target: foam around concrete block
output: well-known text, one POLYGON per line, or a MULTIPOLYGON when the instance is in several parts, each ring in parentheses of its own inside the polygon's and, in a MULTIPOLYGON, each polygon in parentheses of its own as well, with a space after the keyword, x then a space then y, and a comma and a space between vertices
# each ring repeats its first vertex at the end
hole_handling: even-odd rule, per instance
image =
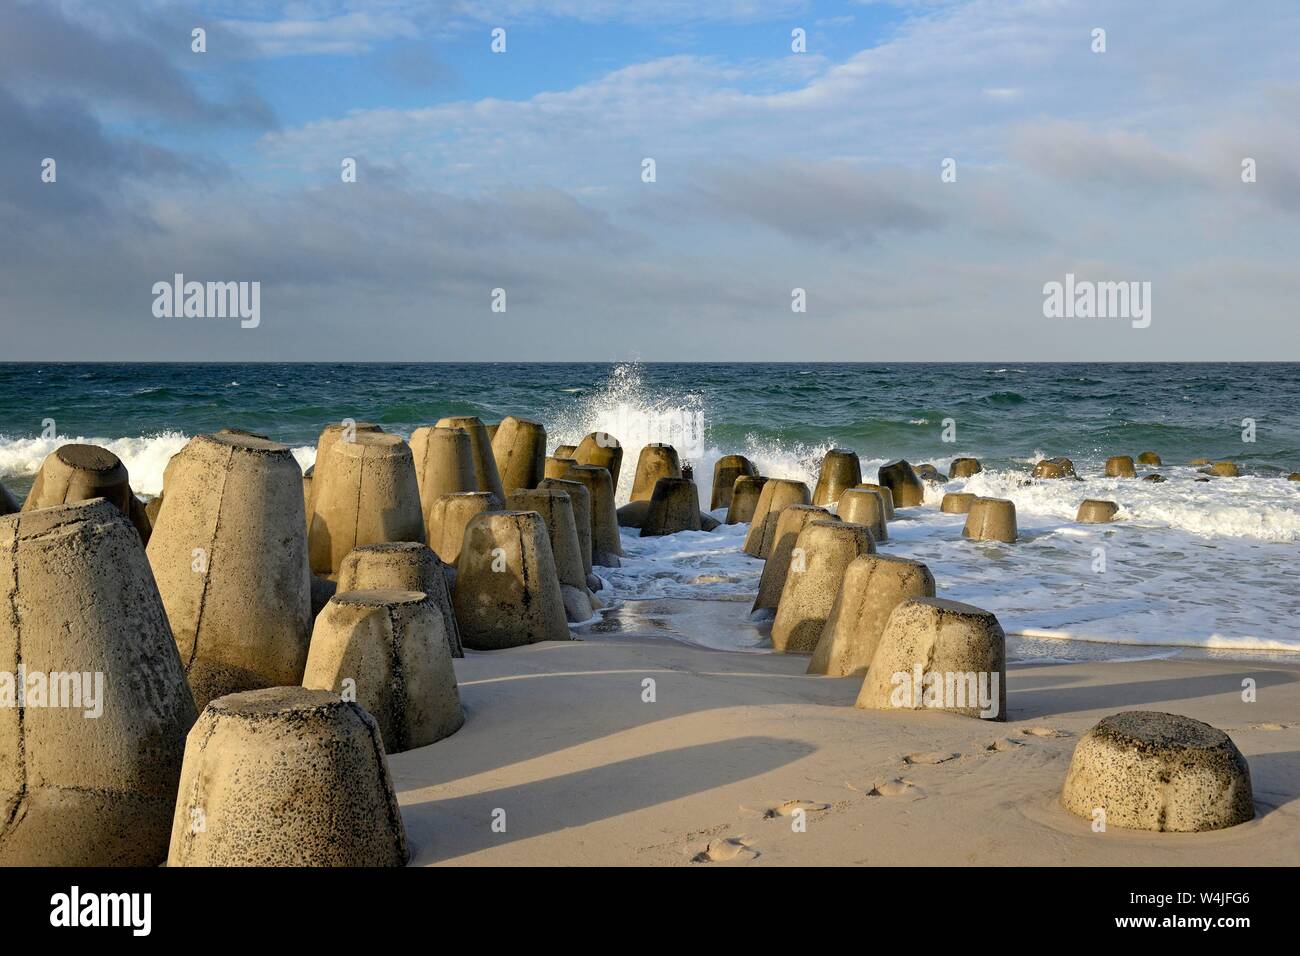
POLYGON ((469 523, 458 564, 453 600, 464 646, 477 650, 501 649, 549 640, 569 640, 569 635, 560 584, 544 520, 535 512, 508 511, 483 513, 469 523))
POLYGON ((185 737, 196 717, 195 707, 165 613, 137 533, 120 511, 102 498, 84 502, 0 517, 0 670, 24 682, 26 707, 16 707, 17 687, 9 687, 9 705, 0 707, 0 866, 152 866, 164 861, 185 737), (35 706, 33 675, 45 675, 44 706, 35 706), (73 686, 47 679, 57 674, 85 676, 73 686))
POLYGON ((953 458, 949 470, 950 479, 959 479, 968 478, 983 471, 981 464, 976 458, 964 457, 953 458))
POLYGON ((492 443, 486 427, 480 419, 474 416, 445 417, 436 423, 437 427, 459 428, 465 431, 469 436, 472 448, 477 486, 478 490, 495 494, 498 500, 504 502, 506 496, 493 450, 492 443))
POLYGON ((661 443, 652 443, 644 446, 640 451, 630 497, 631 501, 649 500, 652 496, 656 482, 661 478, 682 478, 682 472, 678 453, 673 446, 661 443))
POLYGON ((1078 478, 1071 459, 1064 457, 1055 458, 1039 460, 1036 464, 1031 474, 1033 478, 1053 479, 1078 478))
POLYGON ((856 558, 847 568, 838 594, 814 652, 807 673, 839 677, 865 674, 872 660, 893 610, 905 600, 935 596, 935 581, 929 569, 922 563, 894 556, 870 554, 856 558))
POLYGON ((363 708, 332 693, 298 687, 279 687, 219 697, 204 710, 188 737, 172 829, 168 866, 241 866, 364 867, 405 865, 410 855, 378 725, 363 708))
POLYGON ((1105 462, 1105 476, 1110 477, 1116 477, 1129 478, 1136 477, 1136 472, 1132 456, 1112 456, 1105 462))
POLYGON ((861 465, 857 453, 850 450, 833 448, 827 451, 821 463, 817 484, 811 502, 816 505, 836 504, 845 490, 855 487, 862 481, 861 465))
POLYGON ((938 598, 911 598, 896 606, 888 618, 855 705, 864 709, 935 709, 998 721, 1006 720, 1006 697, 1005 634, 995 615, 977 607, 938 598), (978 699, 981 691, 987 696, 983 703, 978 699))
POLYGON ((735 481, 740 476, 757 476, 757 469, 747 457, 735 453, 719 458, 714 467, 709 511, 720 508, 730 507, 735 481))
POLYGON ((792 555, 799 535, 808 524, 816 520, 841 520, 822 507, 811 505, 790 505, 782 511, 777 522, 771 554, 765 561, 759 584, 758 593, 751 610, 774 609, 778 606, 789 571, 792 555))
POLYGON ((365 590, 419 591, 428 595, 442 615, 451 655, 457 658, 464 656, 447 580, 447 567, 434 551, 426 545, 415 542, 396 542, 362 546, 349 553, 340 567, 335 593, 365 590))
POLYGON ((878 483, 891 490, 894 508, 905 508, 920 505, 924 499, 924 485, 907 460, 896 460, 882 465, 878 471, 878 483))
POLYGON ((1015 504, 1007 499, 976 497, 970 506, 963 532, 964 537, 974 540, 993 540, 1009 543, 1016 541, 1018 533, 1015 504))
POLYGON ((547 437, 545 427, 539 422, 515 416, 509 416, 502 420, 492 442, 492 449, 502 484, 508 495, 515 489, 533 489, 544 477, 544 465, 547 437))
POLYGON ((770 555, 775 536, 776 526, 781 511, 790 505, 811 503, 811 493, 803 482, 786 479, 768 479, 762 487, 743 549, 748 554, 766 559, 770 555))
POLYGON ((288 446, 262 439, 232 435, 200 435, 191 440, 170 462, 167 488, 147 553, 194 696, 200 710, 212 698, 236 691, 299 683, 305 662, 311 627, 311 586, 299 467, 288 446))
POLYGON ((316 619, 302 686, 338 693, 362 706, 376 721, 387 753, 396 753, 434 743, 456 732, 464 722, 442 610, 422 591, 390 590, 362 590, 336 594, 316 619))
POLYGON ((887 540, 888 536, 883 496, 878 492, 855 487, 844 490, 838 502, 837 513, 842 520, 850 523, 861 524, 869 528, 874 541, 878 543, 887 540))
POLYGON ((731 524, 752 522, 763 488, 769 479, 763 476, 740 475, 733 481, 733 490, 725 522, 731 524))
POLYGON ((1221 829, 1249 821, 1255 816, 1249 765, 1231 739, 1219 729, 1188 717, 1151 711, 1128 711, 1104 718, 1078 741, 1062 791, 1062 803, 1068 810, 1093 821, 1102 810, 1106 825, 1147 831, 1197 832, 1221 829))
POLYGON ((797 539, 771 631, 772 647, 779 653, 812 653, 819 642, 823 628, 832 610, 849 564, 858 557, 874 552, 874 545, 867 527, 836 521, 818 520, 805 525, 797 539))
POLYGON ((1107 523, 1112 521, 1118 510, 1117 502, 1094 499, 1086 499, 1081 503, 1077 512, 1076 521, 1080 523, 1107 523))

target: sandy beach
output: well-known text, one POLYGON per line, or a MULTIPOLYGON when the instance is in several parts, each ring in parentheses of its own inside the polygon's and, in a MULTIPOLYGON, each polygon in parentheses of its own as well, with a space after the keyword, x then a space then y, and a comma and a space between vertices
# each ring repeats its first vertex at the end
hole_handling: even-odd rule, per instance
POLYGON ((1181 659, 1008 666, 1008 721, 982 721, 952 714, 866 711, 852 707, 861 680, 806 675, 807 656, 714 651, 655 636, 656 620, 675 616, 675 627, 747 626, 747 607, 736 602, 628 602, 615 617, 617 624, 579 629, 579 639, 487 653, 470 652, 455 664, 467 720, 460 732, 429 747, 389 757, 415 865, 940 865, 1237 866, 1294 864, 1300 848, 1300 667, 1270 663, 1181 659), (1257 815, 1253 821, 1221 831, 1190 834, 1141 832, 1112 827, 1102 834, 1058 804, 1074 745, 1101 717, 1135 708, 1195 717, 1227 732, 1250 762, 1257 815), (1244 678, 1257 683, 1257 702, 1242 702, 1244 678), (807 829, 797 833, 791 811, 802 806, 807 829), (505 832, 493 831, 493 813, 505 810, 505 832), (654 703, 642 701, 645 679, 654 680, 654 703), (710 847, 717 860, 692 864, 710 847))

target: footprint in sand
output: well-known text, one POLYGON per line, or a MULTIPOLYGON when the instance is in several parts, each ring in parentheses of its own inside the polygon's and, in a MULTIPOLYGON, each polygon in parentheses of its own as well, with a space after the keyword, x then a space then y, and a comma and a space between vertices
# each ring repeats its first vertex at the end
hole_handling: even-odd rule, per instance
POLYGON ((760 855, 758 851, 744 842, 743 837, 734 837, 712 841, 701 851, 692 858, 692 862, 700 863, 715 862, 727 862, 738 858, 755 859, 760 855))
POLYGON ((1279 731, 1289 729, 1290 725, 1276 722, 1261 722, 1248 725, 1248 729, 1252 730, 1271 731, 1279 731))
POLYGON ((1067 732, 1044 726, 1036 726, 1034 727, 1022 728, 1019 732, 1023 735, 1044 738, 1058 738, 1072 736, 1067 732))
POLYGON ((845 784, 851 789, 875 797, 884 796, 888 797, 909 796, 919 799, 925 797, 925 792, 906 779, 900 778, 895 778, 883 782, 877 783, 865 790, 852 784, 845 784))
POLYGON ((818 812, 828 810, 831 805, 824 803, 817 803, 801 800, 789 800, 766 810, 763 815, 765 818, 790 817, 798 810, 818 812))
POLYGON ((989 752, 1008 752, 1016 750, 1024 746, 1024 742, 1011 738, 1000 738, 986 745, 984 749, 989 752))
POLYGON ((920 752, 903 755, 903 762, 908 765, 934 765, 941 764, 959 757, 959 753, 945 752, 920 752))

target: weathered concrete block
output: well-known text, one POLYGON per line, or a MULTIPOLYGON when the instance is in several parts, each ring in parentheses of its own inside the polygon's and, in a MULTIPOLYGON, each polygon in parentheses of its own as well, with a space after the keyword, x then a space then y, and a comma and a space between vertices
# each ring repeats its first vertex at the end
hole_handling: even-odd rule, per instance
POLYGON ((840 677, 865 674, 872 660, 893 610, 907 599, 935 597, 935 580, 924 563, 887 555, 869 554, 858 557, 848 565, 839 591, 810 662, 808 673, 840 677))
POLYGON ((913 467, 917 477, 923 481, 938 484, 946 482, 949 477, 938 471, 934 464, 924 463, 913 467))
POLYGON ((1075 521, 1082 523, 1106 523, 1111 521, 1118 510, 1117 502, 1093 499, 1086 499, 1080 504, 1075 521))
POLYGON ((832 610, 847 568, 854 559, 875 551, 868 528, 839 521, 820 520, 808 523, 798 536, 772 628, 771 636, 774 649, 780 653, 812 653, 816 648, 823 628, 832 610))
POLYGON ((493 493, 499 501, 505 502, 506 496, 493 450, 492 443, 486 428, 480 419, 474 416, 445 417, 436 423, 438 427, 459 428, 464 430, 469 436, 473 453, 476 479, 478 490, 493 493))
POLYGON ((604 468, 609 471, 614 489, 618 488, 624 450, 616 438, 605 432, 594 432, 585 436, 576 448, 572 448, 570 457, 580 464, 604 468))
POLYGON ((689 530, 702 530, 698 490, 692 479, 667 477, 658 479, 648 506, 645 518, 641 525, 641 537, 668 535, 689 530))
POLYGON ((884 505, 886 521, 892 521, 895 517, 895 512, 892 492, 889 488, 878 483, 861 483, 855 487, 860 490, 864 490, 873 491, 881 495, 884 505))
POLYGON ((868 527, 876 543, 887 540, 888 536, 884 502, 882 495, 875 491, 854 487, 845 490, 839 500, 837 514, 843 521, 868 527))
POLYGON ((861 465, 857 453, 851 450, 839 449, 831 449, 826 452, 820 467, 818 480, 811 502, 816 505, 826 505, 838 502, 844 491, 857 485, 862 481, 861 465))
POLYGON ((442 428, 434 426, 416 429, 411 438, 410 445, 420 498, 421 510, 426 526, 426 536, 431 540, 433 536, 429 526, 429 516, 436 501, 445 495, 479 491, 472 446, 468 433, 458 428, 442 428))
POLYGON ((545 523, 558 576, 567 619, 575 623, 589 620, 594 614, 592 597, 588 589, 572 503, 567 491, 551 488, 516 490, 510 497, 509 506, 512 511, 537 512, 545 523))
POLYGON ((549 463, 547 476, 580 482, 586 486, 590 496, 591 520, 592 559, 594 565, 619 568, 622 553, 618 521, 614 501, 614 489, 610 474, 605 468, 569 463, 559 465, 553 475, 549 463))
POLYGON ((1249 765, 1228 736, 1212 726, 1187 717, 1150 711, 1128 711, 1104 718, 1081 739, 1074 752, 1061 797, 1064 808, 1092 820, 1099 809, 1104 812, 1105 825, 1152 831, 1196 832, 1226 828, 1251 820, 1255 815, 1249 765))
POLYGON ((1071 460, 1065 457, 1058 457, 1049 459, 1044 459, 1037 462, 1032 472, 1032 478, 1058 479, 1071 478, 1078 478, 1071 460))
POLYGON ((102 447, 84 444, 64 444, 44 459, 21 510, 26 511, 75 503, 101 497, 106 499, 123 513, 136 529, 143 542, 147 544, 151 531, 151 523, 130 487, 128 470, 116 455, 102 447))
POLYGON ((168 866, 250 866, 357 867, 404 865, 409 856, 403 823, 389 774, 384 746, 375 720, 355 703, 342 701, 337 694, 298 687, 279 687, 230 695, 213 701, 200 716, 188 738, 172 830, 168 866))
POLYGON ((661 443, 651 443, 641 449, 637 464, 630 501, 650 500, 657 480, 664 477, 682 478, 682 471, 678 454, 673 446, 661 443))
MULTIPOLYGON (((318 438, 314 463, 305 473, 312 476, 321 471, 333 448, 340 441, 353 441, 356 434, 367 433, 382 433, 384 429, 373 423, 348 421, 340 423, 331 423, 324 428, 318 438)), ((307 499, 307 522, 309 527, 315 501, 314 497, 307 499)), ((164 497, 166 486, 166 472, 164 478, 164 497)), ((315 494, 314 486, 311 493, 315 494)))
POLYGON ((792 556, 799 535, 808 524, 816 520, 827 520, 836 521, 840 519, 822 507, 811 505, 791 505, 784 509, 778 518, 771 553, 764 563, 757 596, 752 607, 752 611, 777 608, 788 575, 792 556))
POLYGON ((919 505, 924 501, 924 488, 923 483, 906 460, 896 460, 881 466, 878 471, 878 483, 891 490, 894 507, 903 508, 919 505))
POLYGON ((1233 461, 1219 461, 1211 463, 1206 473, 1218 477, 1237 477, 1241 474, 1238 467, 1233 461))
POLYGON ((429 545, 443 563, 454 566, 460 555, 466 528, 474 518, 485 512, 502 510, 505 504, 489 492, 466 492, 441 496, 433 502, 428 513, 427 525, 429 545))
POLYGON ((1132 456, 1110 456, 1105 463, 1105 477, 1115 477, 1128 478, 1137 477, 1134 462, 1132 456))
POLYGON ((507 416, 500 425, 491 445, 503 488, 509 493, 516 489, 533 489, 544 477, 544 464, 547 437, 545 427, 539 422, 514 416, 507 416))
POLYGON ((972 493, 950 493, 945 494, 940 507, 941 512, 945 513, 962 514, 968 514, 977 496, 972 493))
POLYGON ((976 458, 964 457, 953 458, 950 466, 949 474, 952 479, 959 479, 968 478, 983 471, 981 464, 976 458))
POLYGON ((757 469, 748 458, 742 455, 734 454, 723 456, 715 463, 709 511, 730 506, 736 478, 742 476, 757 476, 757 469))
POLYGON ((770 554, 774 541, 777 521, 782 510, 791 504, 811 504, 811 496, 808 488, 803 482, 785 479, 768 479, 762 488, 752 521, 743 549, 746 553, 766 559, 770 554))
POLYGON ((1014 542, 1017 538, 1016 512, 1014 503, 1007 499, 977 497, 971 504, 963 531, 963 536, 975 540, 993 540, 1009 543, 1014 542))
POLYGON ((195 705, 138 534, 116 507, 102 498, 20 513, 0 520, 0 702, 0 866, 154 866, 164 859, 186 734, 196 718, 195 705))
POLYGON ((579 545, 579 551, 585 575, 592 575, 592 537, 591 495, 585 484, 579 481, 557 478, 545 478, 537 487, 564 492, 569 496, 579 545))
POLYGON ((725 523, 730 524, 752 522, 763 488, 768 481, 767 477, 742 475, 737 477, 733 483, 733 491, 725 523))
POLYGON ((1160 466, 1162 462, 1161 456, 1153 451, 1144 451, 1137 456, 1137 464, 1156 466, 1160 466))
POLYGON ((441 613, 448 640, 448 648, 453 657, 464 657, 463 649, 447 582, 447 567, 434 551, 426 545, 416 542, 388 542, 356 548, 346 556, 339 570, 336 593, 367 590, 419 591, 425 593, 441 613))

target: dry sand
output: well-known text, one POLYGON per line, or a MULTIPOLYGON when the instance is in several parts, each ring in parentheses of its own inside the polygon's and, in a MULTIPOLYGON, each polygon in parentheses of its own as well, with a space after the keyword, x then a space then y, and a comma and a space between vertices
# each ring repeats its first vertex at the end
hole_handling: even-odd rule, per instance
MULTIPOLYGON (((861 680, 805 675, 808 656, 712 651, 656 636, 657 620, 628 603, 615 626, 588 628, 581 640, 476 654, 455 662, 467 719, 461 731, 439 743, 389 758, 416 865, 689 865, 705 851, 719 859, 698 866, 787 864, 950 865, 1288 865, 1300 860, 1300 665, 1195 659, 1011 665, 1008 674, 1008 720, 1001 724, 941 713, 871 713, 852 707, 861 680), (1058 798, 1073 749, 1080 735, 1105 715, 1129 709, 1153 709, 1195 717, 1228 732, 1250 763, 1258 814, 1251 823, 1207 834, 1156 834, 1111 828, 1103 834, 1059 806, 1058 798), (1242 681, 1250 676, 1258 686, 1256 703, 1242 702, 1242 681), (654 679, 655 702, 643 702, 644 679, 654 679), (804 807, 805 831, 796 831, 794 806, 804 807), (496 810, 504 810, 504 833, 492 828, 496 810)), ((744 627, 748 605, 677 601, 693 627, 744 627)))

